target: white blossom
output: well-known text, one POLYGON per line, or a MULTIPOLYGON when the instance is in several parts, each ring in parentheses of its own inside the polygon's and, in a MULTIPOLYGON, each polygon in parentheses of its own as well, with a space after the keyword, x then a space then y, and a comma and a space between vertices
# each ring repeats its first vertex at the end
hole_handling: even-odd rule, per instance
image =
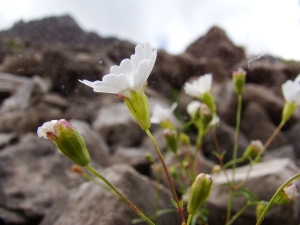
POLYGON ((206 74, 202 76, 201 76, 196 80, 191 83, 187 82, 185 84, 184 89, 187 94, 192 96, 195 97, 201 98, 201 97, 203 94, 211 91, 212 79, 212 74, 206 74))
POLYGON ((282 86, 282 90, 285 101, 290 103, 294 103, 298 106, 300 106, 300 75, 298 75, 296 79, 294 81, 290 80, 286 81, 282 86))
POLYGON ((192 117, 194 116, 198 109, 199 111, 202 103, 198 101, 192 101, 192 102, 188 104, 187 109, 188 114, 192 117))
POLYGON ((92 82, 87 80, 78 80, 88 86, 92 87, 95 92, 110 93, 116 94, 122 96, 129 97, 130 91, 133 90, 138 91, 142 91, 147 82, 147 80, 154 66, 157 54, 157 50, 153 51, 149 43, 145 43, 144 49, 141 45, 137 45, 135 49, 135 54, 129 59, 125 59, 121 62, 120 66, 112 66, 110 69, 110 73, 103 77, 102 81, 96 81, 92 82))
POLYGON ((155 105, 152 114, 151 119, 151 123, 158 124, 171 118, 173 112, 177 106, 177 103, 173 103, 173 105, 169 108, 163 108, 163 107, 159 105, 155 105))
POLYGON ((299 193, 297 191, 297 185, 295 183, 291 183, 287 185, 283 190, 285 194, 286 194, 289 200, 294 200, 298 198, 299 197, 299 193))
POLYGON ((57 122, 57 120, 52 120, 49 122, 45 122, 42 126, 38 128, 37 133, 39 137, 44 137, 42 138, 50 139, 47 137, 47 133, 55 133, 54 130, 54 126, 57 122))

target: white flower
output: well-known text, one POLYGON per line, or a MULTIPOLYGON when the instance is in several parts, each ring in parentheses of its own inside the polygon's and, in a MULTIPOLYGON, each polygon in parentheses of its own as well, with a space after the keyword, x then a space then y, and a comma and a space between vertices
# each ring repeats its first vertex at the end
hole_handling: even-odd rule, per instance
POLYGON ((131 96, 130 95, 130 91, 133 90, 140 92, 146 84, 148 78, 153 68, 157 54, 157 50, 153 51, 149 43, 145 43, 144 49, 141 45, 137 45, 135 49, 135 54, 129 59, 125 59, 121 62, 120 66, 112 66, 110 69, 110 74, 105 75, 101 81, 95 81, 93 82, 85 80, 80 81, 88 86, 92 87, 95 92, 112 93, 127 97, 131 96))
POLYGON ((164 108, 159 105, 155 105, 153 111, 153 113, 151 119, 151 123, 158 124, 169 119, 170 119, 171 116, 173 112, 177 106, 177 103, 173 103, 173 105, 169 108, 164 108))
POLYGON ((192 102, 188 104, 187 109, 188 114, 192 117, 194 116, 198 109, 199 111, 202 103, 198 101, 192 101, 192 102))
POLYGON ((294 103, 298 106, 300 106, 300 76, 299 74, 295 80, 296 81, 293 81, 289 80, 285 82, 282 86, 282 90, 284 98, 285 98, 286 102, 293 103, 294 103))
POLYGON ((201 97, 203 94, 211 91, 212 78, 212 74, 206 74, 204 75, 199 77, 199 79, 194 81, 191 83, 185 83, 184 89, 187 94, 192 96, 195 97, 201 98, 201 97))
POLYGON ((289 200, 294 200, 298 198, 299 197, 299 193, 297 191, 297 185, 294 183, 289 183, 283 190, 284 192, 287 196, 289 200))
POLYGON ((54 126, 57 122, 57 120, 52 120, 49 122, 45 122, 42 126, 38 128, 37 133, 39 137, 42 137, 46 139, 50 139, 47 137, 47 133, 55 133, 54 128, 54 126))

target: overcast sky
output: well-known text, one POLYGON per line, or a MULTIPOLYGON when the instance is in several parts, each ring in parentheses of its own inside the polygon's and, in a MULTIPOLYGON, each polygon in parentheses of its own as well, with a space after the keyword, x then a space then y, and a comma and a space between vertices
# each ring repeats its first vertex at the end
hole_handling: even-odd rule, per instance
POLYGON ((217 25, 224 29, 235 44, 244 46, 249 54, 270 54, 288 59, 300 60, 300 0, 184 0, 0 0, 0 30, 8 29, 16 22, 22 19, 27 22, 34 19, 38 19, 48 16, 70 14, 85 31, 94 31, 104 37, 113 36, 136 43, 143 43, 148 41, 156 48, 165 48, 170 54, 178 54, 184 51, 186 47, 201 36, 205 34, 210 27, 217 25))

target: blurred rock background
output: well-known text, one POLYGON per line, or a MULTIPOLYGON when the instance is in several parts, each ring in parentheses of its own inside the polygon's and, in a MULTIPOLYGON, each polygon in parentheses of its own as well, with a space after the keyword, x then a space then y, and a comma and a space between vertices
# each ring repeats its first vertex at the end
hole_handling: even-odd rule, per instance
MULTIPOLYGON (((156 159, 156 153, 147 137, 137 124, 121 100, 113 95, 96 93, 90 88, 80 83, 77 79, 101 80, 112 65, 118 65, 121 61, 134 53, 135 44, 113 38, 103 38, 94 33, 88 33, 82 30, 70 16, 47 18, 26 23, 22 22, 16 23, 10 30, 0 31, 0 221, 0 225, 35 225, 84 224, 88 225, 105 224, 131 224, 132 219, 137 217, 127 206, 108 192, 91 183, 86 182, 78 175, 70 171, 71 161, 60 154, 52 142, 37 138, 36 131, 45 121, 64 118, 70 121, 85 138, 92 158, 92 164, 105 174, 125 194, 148 215, 153 214, 156 185, 154 181, 156 176, 150 163, 145 160, 145 155, 151 153, 156 159)), ((294 79, 300 72, 300 63, 265 55, 253 61, 246 57, 244 49, 235 45, 220 27, 212 27, 208 32, 193 43, 181 55, 171 55, 159 49, 154 68, 149 78, 146 92, 149 98, 151 109, 156 103, 168 107, 171 103, 170 99, 179 102, 178 112, 187 120, 186 106, 193 98, 185 94, 182 87, 186 81, 190 81, 206 73, 213 73, 213 95, 215 96, 221 121, 217 133, 221 149, 228 151, 224 160, 230 160, 232 153, 236 106, 236 98, 231 81, 231 72, 240 67, 247 71, 247 86, 244 93, 241 129, 238 154, 241 155, 251 140, 259 139, 264 143, 279 123, 284 102, 281 91, 281 84, 288 79, 294 79)), ((295 173, 299 172, 300 152, 300 113, 298 110, 272 143, 264 156, 265 165, 254 171, 247 184, 262 200, 268 200, 279 185, 295 173)), ((282 224, 293 225, 299 223, 299 200, 287 206, 276 208, 266 219, 266 224, 282 224)), ((209 224, 223 225, 226 205, 226 192, 215 189, 208 203, 210 209, 209 224)), ((208 173, 217 161, 213 153, 215 149, 211 135, 204 140, 203 153, 203 170, 208 173)), ((169 200, 171 195, 168 187, 159 185, 160 198, 159 208, 173 208, 169 200)), ((159 224, 180 224, 177 214, 166 214, 159 218, 159 224)), ((254 209, 241 217, 237 224, 255 224, 254 209)), ((166 149, 161 130, 156 126, 152 126, 152 130, 162 151, 166 149)), ((234 210, 238 210, 243 199, 235 204, 234 210)), ((240 173, 245 175, 244 168, 240 168, 240 173)))

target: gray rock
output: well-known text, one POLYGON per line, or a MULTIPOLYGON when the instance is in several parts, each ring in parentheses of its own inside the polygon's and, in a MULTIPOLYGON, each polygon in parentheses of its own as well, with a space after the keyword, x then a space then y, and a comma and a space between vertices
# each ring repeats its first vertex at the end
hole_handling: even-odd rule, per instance
POLYGON ((145 135, 145 133, 140 127, 137 123, 124 103, 116 103, 100 109, 97 117, 92 124, 93 128, 103 135, 104 138, 108 144, 113 149, 118 146, 126 146, 126 147, 139 145, 141 143, 142 139, 145 135))
MULTIPOLYGON (((262 106, 254 102, 250 102, 247 106, 242 117, 241 127, 241 131, 250 139, 248 140, 260 140, 264 143, 266 142, 275 130, 276 129, 276 125, 271 121, 268 115, 265 110, 265 107, 262 106)), ((280 131, 273 141, 271 143, 268 149, 276 148, 282 145, 287 144, 287 139, 284 133, 280 131)))
POLYGON ((0 133, 0 149, 1 149, 6 146, 16 141, 18 137, 16 133, 0 133))
POLYGON ((287 144, 275 149, 273 149, 270 151, 266 151, 264 154, 263 160, 267 160, 279 158, 288 158, 294 162, 296 163, 296 157, 294 147, 295 146, 287 144))
POLYGON ((300 143, 299 139, 300 127, 300 122, 299 122, 295 124, 294 124, 290 130, 290 131, 286 133, 286 134, 288 138, 290 143, 294 146, 295 154, 298 160, 300 157, 300 143))
MULTIPOLYGON (((87 182, 82 184, 79 188, 71 190, 64 198, 58 200, 41 223, 41 225, 65 225, 70 224, 75 225, 79 224, 92 225, 117 225, 121 224, 128 225, 132 224, 132 220, 140 217, 115 195, 91 182, 87 182)), ((159 186, 147 178, 139 174, 130 167, 126 165, 120 165, 120 164, 109 168, 100 173, 108 180, 125 196, 143 212, 149 216, 153 215, 155 207, 155 197, 157 188, 159 188, 159 209, 172 208, 170 201, 171 195, 163 186, 159 186)), ((159 224, 180 224, 179 217, 176 213, 166 214, 158 218, 159 224)))
MULTIPOLYGON (((226 151, 226 153, 224 156, 224 162, 227 162, 232 159, 233 154, 234 138, 235 129, 232 127, 223 122, 220 122, 216 130, 216 135, 220 149, 221 152, 226 151)), ((217 163, 219 163, 216 157, 213 153, 218 151, 217 150, 213 139, 213 135, 211 130, 205 137, 204 139, 203 148, 203 154, 210 159, 217 163)), ((241 157, 249 142, 245 135, 241 132, 240 132, 239 136, 238 147, 238 151, 237 153, 238 157, 241 157)))
MULTIPOLYGON (((261 200, 269 201, 279 186, 280 186, 288 179, 300 171, 291 160, 286 158, 284 159, 276 159, 265 162, 258 163, 253 167, 249 177, 244 187, 249 190, 261 200)), ((226 210, 229 196, 229 189, 227 185, 222 185, 227 182, 223 173, 213 175, 214 182, 214 186, 208 201, 208 207, 210 212, 209 219, 209 224, 223 224, 225 221, 226 210)), ((300 203, 299 199, 294 202, 292 202, 284 206, 273 206, 267 215, 263 223, 275 225, 291 225, 298 224, 297 218, 299 211, 298 204, 300 203)), ((255 224, 255 207, 252 207, 239 217, 235 224, 251 225, 255 224)), ((236 182, 238 183, 244 180, 247 175, 250 166, 245 166, 236 169, 236 182)), ((239 196, 234 199, 233 206, 233 212, 235 213, 245 205, 247 199, 243 196, 239 196)), ((232 170, 227 170, 228 175, 232 174, 232 170)))
POLYGON ((3 219, 5 224, 12 224, 8 221, 17 220, 20 222, 14 224, 38 224, 46 212, 52 206, 54 199, 58 198, 69 189, 80 184, 84 180, 77 174, 71 172, 70 167, 73 163, 59 152, 52 141, 39 138, 34 134, 30 134, 24 136, 20 143, 7 147, 0 151, 0 205, 2 209, 2 213, 6 215, 3 219), (15 217, 12 215, 20 215, 15 217), (6 222, 5 218, 9 219, 6 222), (26 223, 22 222, 24 219, 26 223))

